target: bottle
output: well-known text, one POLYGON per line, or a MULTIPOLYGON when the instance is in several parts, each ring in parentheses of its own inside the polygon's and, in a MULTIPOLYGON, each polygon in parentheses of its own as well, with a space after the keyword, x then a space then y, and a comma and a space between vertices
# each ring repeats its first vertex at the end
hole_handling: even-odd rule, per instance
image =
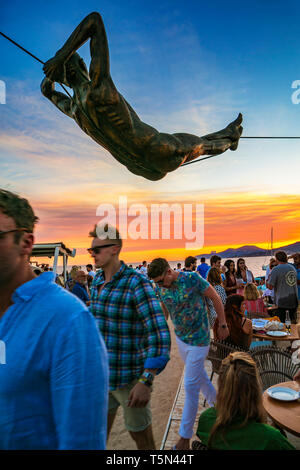
POLYGON ((287 332, 290 332, 291 328, 291 322, 289 312, 290 311, 286 310, 285 320, 285 324, 287 332))

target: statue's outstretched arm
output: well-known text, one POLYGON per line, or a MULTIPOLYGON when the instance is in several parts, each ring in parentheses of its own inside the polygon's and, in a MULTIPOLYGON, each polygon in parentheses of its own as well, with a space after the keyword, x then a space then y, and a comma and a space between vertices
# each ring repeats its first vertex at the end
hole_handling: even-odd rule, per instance
POLYGON ((51 80, 45 77, 41 83, 41 90, 42 94, 46 97, 62 112, 70 117, 73 117, 71 113, 71 99, 66 95, 55 90, 55 83, 51 80))
POLYGON ((60 50, 58 50, 54 58, 45 65, 44 70, 48 77, 54 80, 58 78, 55 75, 55 68, 60 64, 65 64, 75 51, 76 52, 89 38, 90 40, 91 62, 89 71, 92 82, 94 86, 97 86, 103 78, 108 78, 110 73, 109 64, 109 55, 108 44, 104 26, 101 15, 95 12, 88 15, 77 27, 73 32, 60 50), (53 69, 53 75, 51 75, 53 69))

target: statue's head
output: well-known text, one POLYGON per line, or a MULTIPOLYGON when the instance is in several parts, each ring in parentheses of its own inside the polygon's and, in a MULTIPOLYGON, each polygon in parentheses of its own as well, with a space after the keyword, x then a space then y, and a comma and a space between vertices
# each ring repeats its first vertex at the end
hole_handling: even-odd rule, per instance
POLYGON ((84 61, 76 51, 65 64, 66 70, 66 85, 72 88, 77 85, 79 85, 84 82, 90 79, 88 71, 84 61))

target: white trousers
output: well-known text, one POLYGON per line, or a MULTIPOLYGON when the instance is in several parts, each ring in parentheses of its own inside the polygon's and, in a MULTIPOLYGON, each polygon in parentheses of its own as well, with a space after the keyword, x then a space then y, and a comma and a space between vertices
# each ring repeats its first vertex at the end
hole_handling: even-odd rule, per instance
POLYGON ((184 407, 179 431, 179 435, 183 438, 190 439, 193 435, 193 428, 198 410, 199 394, 201 390, 210 406, 214 405, 216 401, 216 391, 208 377, 204 367, 204 362, 207 356, 209 350, 209 346, 202 347, 189 345, 182 341, 176 336, 177 343, 181 357, 185 364, 185 374, 184 378, 185 398, 184 407))

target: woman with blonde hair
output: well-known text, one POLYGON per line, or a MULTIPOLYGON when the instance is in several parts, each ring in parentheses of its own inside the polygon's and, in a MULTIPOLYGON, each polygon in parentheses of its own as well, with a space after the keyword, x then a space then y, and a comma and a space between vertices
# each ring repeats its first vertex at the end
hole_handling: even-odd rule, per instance
POLYGON ((222 361, 218 382, 218 389, 215 407, 205 410, 199 418, 197 434, 203 444, 211 449, 226 450, 294 450, 294 446, 276 429, 266 424, 266 415, 263 407, 261 382, 256 364, 249 354, 242 352, 233 352, 222 361))
POLYGON ((255 284, 253 283, 247 283, 244 290, 245 308, 246 306, 247 313, 256 313, 262 315, 268 316, 268 312, 266 307, 262 298, 260 297, 259 292, 255 284))

